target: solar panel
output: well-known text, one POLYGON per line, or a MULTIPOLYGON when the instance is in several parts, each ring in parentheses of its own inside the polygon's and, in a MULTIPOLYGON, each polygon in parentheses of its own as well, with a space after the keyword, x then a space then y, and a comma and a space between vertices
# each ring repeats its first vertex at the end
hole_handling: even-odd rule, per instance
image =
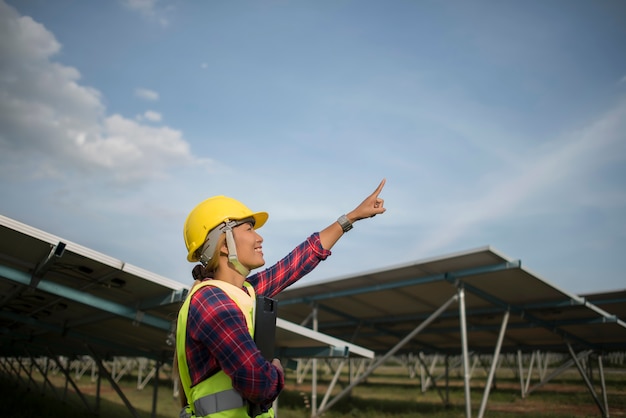
MULTIPOLYGON (((569 341, 574 347, 607 350, 622 350, 626 344, 626 325, 619 317, 593 304, 593 300, 604 300, 606 308, 623 314, 624 295, 611 293, 585 298, 563 291, 524 268, 519 261, 507 257, 489 247, 477 249, 358 274, 334 280, 293 287, 280 294, 281 317, 294 322, 302 321, 310 315, 312 304, 316 304, 318 311, 317 318, 320 331, 382 353, 386 352, 463 287, 466 308, 469 349, 478 352, 492 352, 497 340, 503 316, 508 309, 511 313, 502 347, 502 351, 514 351, 522 348, 567 351, 564 341, 569 341)), ((406 352, 460 352, 459 304, 453 304, 428 327, 402 348, 406 352)))
MULTIPOLYGON (((92 350, 104 358, 115 356, 137 356, 168 362, 173 359, 174 326, 178 310, 189 289, 184 285, 0 215, 0 326, 3 331, 0 337, 0 356, 41 355, 60 355, 74 357, 92 354, 92 350)), ((282 321, 278 324, 277 347, 287 356, 292 345, 314 349, 329 349, 329 344, 339 344, 333 354, 343 353, 346 347, 352 348, 351 354, 373 356, 372 352, 348 343, 282 321)))

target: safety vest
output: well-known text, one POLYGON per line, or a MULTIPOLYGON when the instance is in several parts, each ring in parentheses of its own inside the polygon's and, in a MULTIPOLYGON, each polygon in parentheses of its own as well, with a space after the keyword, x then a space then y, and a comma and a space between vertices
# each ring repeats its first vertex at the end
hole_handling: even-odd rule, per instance
MULTIPOLYGON (((193 294, 204 286, 216 286, 225 292, 237 305, 244 315, 251 336, 254 336, 255 293, 253 287, 247 282, 243 283, 249 293, 229 283, 219 280, 205 280, 193 288, 180 309, 177 322, 176 343, 178 366, 182 385, 189 404, 181 411, 180 418, 206 417, 215 418, 236 418, 249 417, 248 410, 249 404, 233 387, 231 378, 222 370, 192 387, 186 355, 185 346, 188 313, 190 301, 193 294)), ((255 417, 274 418, 274 411, 270 407, 270 410, 259 415, 255 417)))

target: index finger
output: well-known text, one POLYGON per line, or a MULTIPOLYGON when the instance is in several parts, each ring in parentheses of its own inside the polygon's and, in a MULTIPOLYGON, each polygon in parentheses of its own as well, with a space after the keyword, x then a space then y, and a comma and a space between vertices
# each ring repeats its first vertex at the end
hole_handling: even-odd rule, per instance
POLYGON ((384 177, 376 189, 372 194, 372 195, 377 197, 379 195, 383 188, 386 182, 386 180, 384 177))

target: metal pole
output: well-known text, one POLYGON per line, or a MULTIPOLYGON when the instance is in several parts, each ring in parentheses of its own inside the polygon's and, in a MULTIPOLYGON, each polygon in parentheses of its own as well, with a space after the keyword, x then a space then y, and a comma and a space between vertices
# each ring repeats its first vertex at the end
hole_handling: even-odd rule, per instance
POLYGON ((536 351, 532 351, 530 362, 529 366, 528 373, 524 389, 524 393, 528 394, 528 390, 532 374, 532 371, 534 364, 536 353, 536 351))
MULTIPOLYGON (((96 410, 99 415, 101 402, 101 390, 102 378, 102 374, 98 368, 97 374, 96 393, 96 410)), ((94 359, 94 366, 98 366, 97 365, 94 359)))
POLYGON ((463 366, 464 374, 465 404, 466 418, 471 418, 471 403, 470 386, 469 363, 467 333, 466 318, 464 294, 464 290, 461 284, 458 289, 460 322, 460 326, 462 345, 463 366))
POLYGON ((320 409, 324 409, 330 395, 339 378, 346 361, 346 357, 342 359, 336 371, 330 384, 327 389, 326 393, 320 405, 320 409))
POLYGON ((152 418, 156 418, 157 414, 157 401, 158 397, 159 375, 159 371, 161 363, 158 359, 155 366, 156 370, 154 380, 153 396, 152 403, 152 418))
MULTIPOLYGON (((311 401, 311 415, 312 417, 316 415, 317 411, 317 359, 313 357, 312 364, 312 378, 311 401)), ((313 323, 313 330, 318 332, 318 307, 316 303, 313 308, 313 315, 312 319, 313 323)))
POLYGON ((504 315, 498 339, 494 353, 490 370, 487 380, 483 397, 478 415, 478 418, 482 418, 484 414, 491 387, 497 366, 501 348, 507 325, 510 313, 508 309, 504 315))
POLYGON ((518 365, 519 373, 520 385, 520 389, 522 398, 523 400, 526 396, 524 385, 523 370, 522 358, 522 354, 521 349, 517 351, 518 365))
POLYGON ((605 378, 603 368, 602 354, 601 353, 598 357, 598 361, 599 375, 601 381, 601 385, 605 409, 605 413, 607 418, 609 417, 609 409, 607 396, 605 378))
POLYGON ((447 408, 449 405, 449 356, 447 353, 445 356, 445 375, 446 387, 445 404, 447 408))

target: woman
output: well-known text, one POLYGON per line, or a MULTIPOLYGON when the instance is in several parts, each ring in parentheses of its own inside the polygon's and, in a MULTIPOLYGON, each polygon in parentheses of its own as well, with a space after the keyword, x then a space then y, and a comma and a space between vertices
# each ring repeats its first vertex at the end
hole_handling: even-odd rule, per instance
POLYGON ((262 249, 263 238, 255 231, 267 221, 268 214, 264 212, 253 212, 237 200, 223 196, 215 196, 204 201, 194 208, 185 222, 184 235, 190 263, 198 261, 202 264, 194 269, 195 283, 179 314, 177 330, 177 361, 182 385, 188 404, 181 415, 200 417, 224 417, 273 416, 271 405, 284 386, 284 372, 279 360, 266 361, 253 341, 253 323, 255 294, 272 297, 308 273, 331 254, 330 250, 343 234, 351 229, 354 222, 384 213, 383 200, 379 196, 385 184, 384 178, 374 192, 354 209, 321 231, 314 233, 278 263, 263 271, 250 275, 250 271, 265 265, 262 249), (261 406, 262 414, 250 413, 250 405, 261 406))

